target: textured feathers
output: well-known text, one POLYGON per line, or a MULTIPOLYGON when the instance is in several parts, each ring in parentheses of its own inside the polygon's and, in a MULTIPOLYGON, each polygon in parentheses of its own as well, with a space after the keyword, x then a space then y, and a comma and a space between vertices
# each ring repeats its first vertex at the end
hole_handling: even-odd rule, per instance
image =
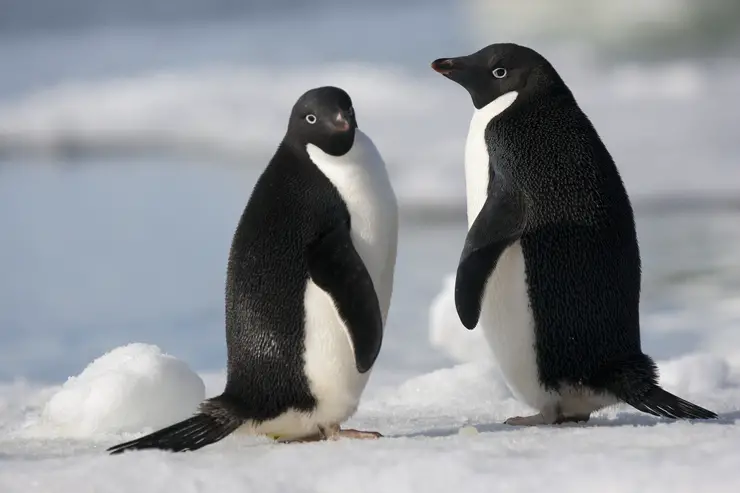
POLYGON ((469 328, 476 323, 480 312, 486 334, 509 385, 520 398, 542 412, 552 408, 587 414, 618 398, 645 412, 673 418, 712 418, 715 414, 674 396, 658 387, 656 366, 641 350, 639 309, 641 282, 641 261, 632 207, 617 167, 602 140, 553 66, 536 51, 514 44, 493 44, 469 56, 436 60, 432 66, 468 91, 476 108, 466 146, 466 177, 469 232, 457 274, 456 303, 462 323, 469 328), (520 197, 521 205, 509 199, 500 203, 502 197, 520 197), (494 75, 499 67, 505 69, 502 78, 494 75), (518 247, 507 246, 518 237, 518 247))
POLYGON ((132 450, 158 449, 176 452, 193 451, 222 440, 241 426, 243 422, 230 407, 226 406, 216 398, 205 402, 201 407, 201 412, 187 419, 140 438, 111 447, 106 450, 113 455, 132 450))
POLYGON ((715 413, 694 404, 674 395, 663 389, 658 384, 658 376, 657 367, 652 359, 646 355, 641 353, 603 367, 596 375, 586 383, 592 387, 605 389, 624 402, 643 412, 657 416, 673 419, 713 419, 718 417, 715 413))
POLYGON ((355 365, 359 373, 365 373, 370 370, 380 352, 383 336, 383 317, 371 278, 363 262, 352 243, 348 225, 337 227, 320 238, 309 247, 307 253, 309 271, 312 279, 318 286, 329 294, 334 302, 347 330, 355 357, 355 365))
POLYGON ((508 187, 502 175, 496 175, 489 187, 490 191, 480 212, 468 232, 456 274, 455 293, 456 308, 461 321, 465 327, 471 330, 477 325, 481 311, 481 306, 487 281, 505 249, 518 239, 524 229, 525 218, 524 202, 516 191, 508 187))

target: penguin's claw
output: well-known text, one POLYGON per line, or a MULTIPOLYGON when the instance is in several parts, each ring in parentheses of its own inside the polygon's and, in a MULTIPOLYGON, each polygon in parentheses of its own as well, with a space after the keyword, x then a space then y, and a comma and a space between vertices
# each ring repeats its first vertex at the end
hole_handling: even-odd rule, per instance
POLYGON ((328 438, 326 436, 320 433, 315 434, 302 437, 298 438, 294 438, 286 439, 281 437, 277 435, 267 435, 271 438, 279 442, 284 444, 297 443, 306 443, 322 441, 326 440, 328 438))
POLYGON ((365 439, 374 439, 381 438, 383 435, 378 432, 372 431, 365 431, 353 429, 342 429, 337 425, 327 428, 321 427, 317 433, 303 437, 298 438, 286 439, 274 434, 267 434, 268 437, 281 443, 305 443, 332 440, 337 440, 340 438, 365 439))
POLYGON ((590 418, 590 414, 585 415, 558 416, 554 424, 577 423, 584 423, 588 422, 590 418))
POLYGON ((537 413, 539 414, 528 416, 521 416, 511 417, 505 420, 504 424, 515 426, 536 426, 543 425, 547 424, 544 417, 541 413, 537 413))
POLYGON ((505 420, 504 424, 515 426, 529 426, 552 425, 558 425, 568 423, 581 423, 589 421, 590 415, 577 415, 569 416, 557 415, 553 420, 549 420, 541 413, 530 416, 523 416, 512 417, 505 420))

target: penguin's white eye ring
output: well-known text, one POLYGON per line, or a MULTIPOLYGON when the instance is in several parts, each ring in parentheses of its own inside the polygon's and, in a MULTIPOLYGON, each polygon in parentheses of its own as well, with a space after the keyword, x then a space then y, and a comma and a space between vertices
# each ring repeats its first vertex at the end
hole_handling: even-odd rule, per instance
POLYGON ((306 115, 305 119, 309 124, 313 124, 316 123, 317 119, 315 115, 311 114, 307 114, 309 115, 306 115))
POLYGON ((506 77, 507 73, 506 69, 501 67, 500 67, 493 69, 492 73, 495 78, 500 79, 506 77))

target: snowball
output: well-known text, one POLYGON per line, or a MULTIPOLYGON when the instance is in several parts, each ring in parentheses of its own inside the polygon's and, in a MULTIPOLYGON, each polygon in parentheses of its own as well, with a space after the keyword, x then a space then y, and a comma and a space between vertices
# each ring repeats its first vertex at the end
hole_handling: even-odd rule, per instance
POLYGON ((446 277, 442 290, 432 301, 429 311, 429 336, 431 345, 456 361, 460 363, 488 360, 492 359, 492 354, 484 337, 482 329, 479 327, 472 331, 465 328, 460 321, 455 307, 454 296, 455 274, 446 277))
POLYGON ((146 431, 163 427, 189 417, 205 397, 205 386, 200 377, 189 368, 187 364, 170 355, 163 354, 157 346, 140 343, 134 343, 116 348, 93 361, 77 377, 70 377, 57 393, 52 396, 42 411, 40 426, 57 435, 78 436, 90 436, 99 434, 146 431))

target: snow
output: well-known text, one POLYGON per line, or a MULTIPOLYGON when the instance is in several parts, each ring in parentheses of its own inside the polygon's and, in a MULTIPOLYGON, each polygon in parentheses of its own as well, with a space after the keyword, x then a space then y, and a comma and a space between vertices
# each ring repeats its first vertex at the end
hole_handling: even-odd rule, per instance
MULTIPOLYGON (((659 366, 662 386, 682 396, 699 395, 721 391, 725 389, 740 388, 740 347, 733 345, 727 346, 725 352, 718 349, 714 352, 703 351, 700 346, 695 351, 659 362, 659 366)), ((431 345, 459 363, 490 361, 495 369, 494 357, 480 329, 469 331, 462 325, 457 317, 454 301, 454 274, 449 274, 445 279, 439 294, 433 299, 430 309, 429 337, 431 345)), ((650 327, 669 332, 680 333, 681 324, 688 318, 684 315, 683 319, 663 320, 662 326, 658 323, 659 317, 650 317, 650 327)), ((497 372, 495 375, 478 375, 470 380, 483 380, 499 389, 499 397, 506 396, 505 383, 497 372)), ((740 320, 734 318, 730 324, 719 324, 712 334, 715 337, 722 337, 725 331, 734 333, 740 324, 740 320)), ((727 307, 740 307, 740 300, 722 300, 715 309, 720 313, 726 312, 735 313, 727 307)))
MULTIPOLYGON (((26 491, 61 492, 74 491, 115 492, 119 491, 278 492, 448 492, 531 491, 571 492, 586 491, 623 492, 695 492, 700 488, 714 493, 735 491, 740 474, 737 468, 740 412, 735 411, 740 395, 740 380, 727 374, 739 369, 714 357, 683 359, 660 364, 680 381, 688 382, 695 373, 703 375, 685 389, 685 396, 721 412, 723 418, 713 423, 668 422, 623 407, 602 412, 587 425, 569 425, 531 429, 510 427, 500 423, 508 415, 525 411, 503 387, 491 362, 467 363, 417 377, 363 401, 357 416, 348 425, 380 430, 386 437, 376 441, 344 441, 293 445, 276 444, 260 438, 236 434, 196 453, 182 454, 148 451, 108 457, 103 449, 128 436, 71 440, 48 436, 43 440, 24 436, 22 429, 0 439, 0 488, 5 492, 26 491)), ((30 399, 40 391, 19 385, 0 389, 0 399, 30 399)))
POLYGON ((465 224, 437 226, 405 224, 399 246, 399 276, 383 349, 356 416, 346 425, 379 431, 386 436, 378 441, 344 441, 292 446, 239 434, 189 455, 152 451, 108 457, 105 448, 185 417, 203 396, 220 394, 225 384, 223 342, 223 264, 231 231, 243 202, 242 184, 225 172, 222 180, 184 168, 176 172, 105 171, 99 167, 65 178, 52 172, 43 180, 20 181, 6 172, 6 200, 7 259, 2 266, 5 297, 0 322, 23 336, 4 334, 0 361, 7 375, 0 382, 0 492, 66 493, 70 491, 119 492, 191 491, 196 492, 419 492, 430 493, 510 491, 587 492, 734 492, 740 480, 740 299, 737 249, 740 241, 737 213, 637 218, 644 256, 643 348, 657 359, 664 388, 720 414, 717 422, 690 423, 659 420, 623 406, 599 412, 588 424, 526 429, 502 425, 503 419, 531 411, 511 396, 481 335, 458 324, 453 301, 454 271, 465 224), (60 424, 43 426, 43 417, 64 394, 81 406, 61 408, 60 424), (130 390, 140 408, 112 409, 112 399, 130 390), (148 345, 123 346, 96 360, 108 348, 131 341, 156 341, 160 350, 148 345), (192 393, 173 398, 179 380, 188 376, 192 393), (23 207, 22 197, 38 194, 32 213, 23 207), (65 385, 65 376, 78 373, 91 360, 91 366, 65 385), (190 221, 172 222, 185 209, 190 221), (94 432, 91 416, 99 418, 100 429, 94 432), (209 184, 201 192, 190 181, 209 184), (165 202, 156 191, 171 190, 165 202), (150 387, 137 369, 153 378, 150 387), (96 397, 82 404, 85 393, 96 397), (197 379, 186 366, 199 370, 197 379))
POLYGON ((70 377, 45 405, 39 421, 26 428, 27 433, 49 436, 93 437, 102 434, 132 432, 159 428, 191 416, 205 397, 205 386, 201 377, 191 370, 186 363, 170 355, 162 353, 159 347, 149 344, 133 343, 112 350, 89 364, 78 376, 70 377))
POLYGON ((492 353, 483 335, 483 331, 478 328, 471 331, 464 327, 461 323, 455 308, 454 299, 455 273, 447 276, 444 280, 442 289, 432 302, 429 309, 430 320, 429 333, 429 338, 431 346, 458 362, 478 361, 492 358, 492 353))
MULTIPOLYGON (((162 353, 158 347, 139 343, 118 347, 93 362, 59 389, 20 381, 0 386, 0 492, 130 491, 265 492, 422 492, 429 493, 510 491, 589 492, 695 492, 700 488, 713 493, 734 492, 739 479, 740 439, 740 353, 697 350, 658 361, 665 388, 721 414, 715 422, 673 422, 642 414, 624 405, 598 412, 587 425, 571 424, 553 427, 517 428, 502 424, 504 418, 530 411, 510 394, 492 359, 472 349, 476 342, 469 340, 450 353, 467 362, 425 373, 366 392, 358 412, 346 426, 380 431, 385 437, 376 441, 348 441, 287 445, 239 433, 195 453, 175 454, 152 450, 109 457, 103 449, 187 416, 205 395, 214 395, 224 389, 224 372, 195 375, 184 362, 162 353), (46 419, 54 419, 57 426, 37 426, 46 419)), ((471 334, 453 323, 451 276, 447 276, 430 311, 429 333, 437 331, 436 348, 457 344, 454 336, 471 334)), ((722 306, 739 306, 740 300, 724 300, 722 306)), ((703 338, 712 339, 714 331, 704 331, 703 338)), ((660 330, 669 330, 667 319, 660 330)))

